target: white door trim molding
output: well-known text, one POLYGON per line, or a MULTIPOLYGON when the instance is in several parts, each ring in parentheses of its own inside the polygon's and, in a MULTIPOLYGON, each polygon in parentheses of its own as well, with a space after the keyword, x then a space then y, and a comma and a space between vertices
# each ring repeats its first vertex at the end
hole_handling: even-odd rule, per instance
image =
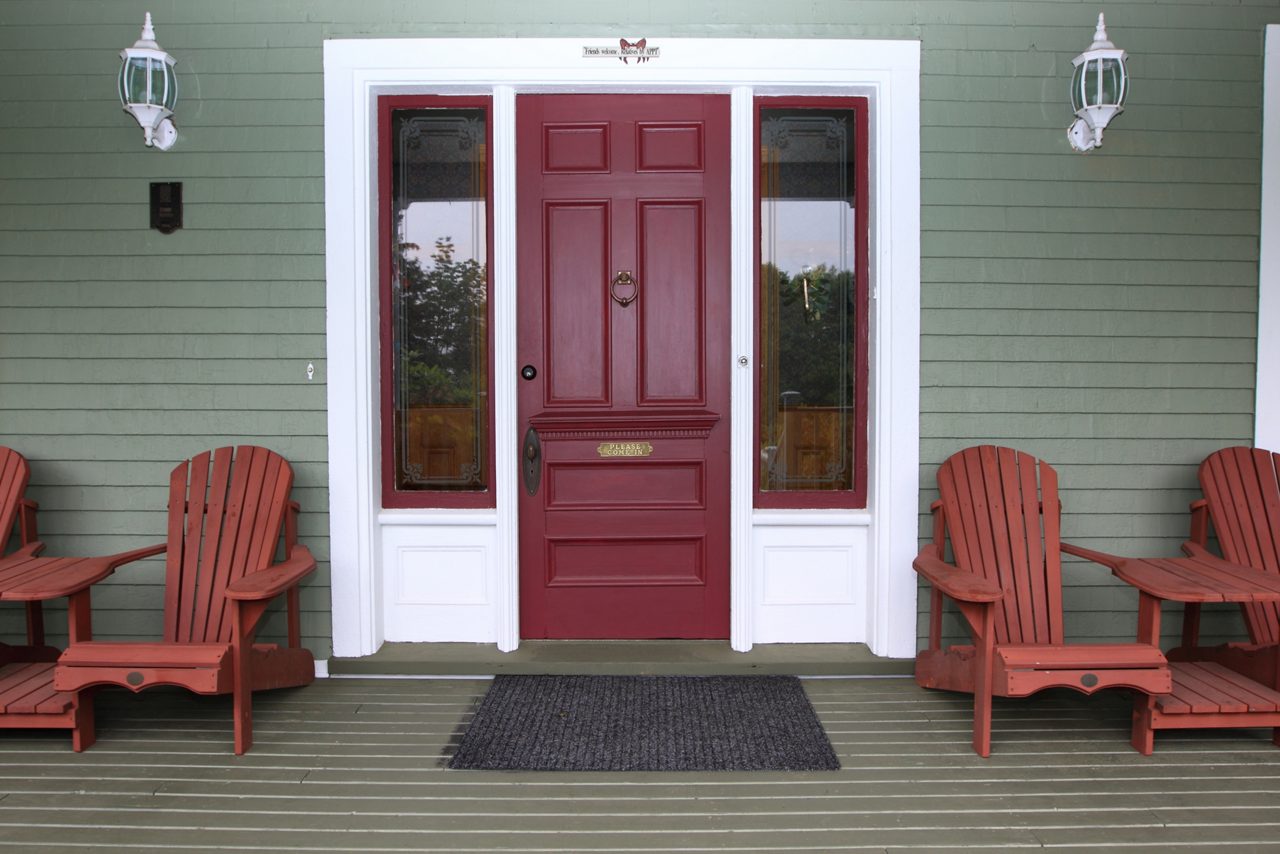
POLYGON ((1266 27, 1264 62, 1260 244, 1254 445, 1280 451, 1280 24, 1266 27))
MULTIPOLYGON (((753 280, 754 204, 752 196, 751 99, 758 94, 857 94, 870 96, 872 108, 872 386, 869 547, 865 562, 866 641, 878 655, 910 657, 916 650, 915 578, 910 568, 918 538, 920 203, 919 87, 920 47, 918 41, 651 39, 659 53, 646 63, 586 56, 583 47, 612 44, 617 39, 372 39, 327 41, 324 49, 327 322, 330 527, 334 655, 371 655, 384 639, 382 528, 389 524, 449 525, 449 511, 381 511, 378 478, 376 102, 380 94, 493 94, 495 244, 493 257, 497 506, 487 514, 468 513, 467 522, 495 525, 492 623, 480 633, 508 651, 518 645, 515 385, 514 110, 516 94, 531 91, 718 92, 731 94, 733 107, 732 193, 733 357, 752 353, 755 315, 747 282, 753 280)), ((753 538, 757 522, 752 507, 752 370, 735 367, 732 379, 732 646, 743 651, 754 643, 753 538)))

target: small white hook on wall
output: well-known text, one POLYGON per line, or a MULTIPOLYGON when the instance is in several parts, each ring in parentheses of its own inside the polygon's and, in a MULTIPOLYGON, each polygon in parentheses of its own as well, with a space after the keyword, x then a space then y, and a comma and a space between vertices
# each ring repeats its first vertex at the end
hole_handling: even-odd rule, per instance
POLYGON ((313 363, 309 362, 306 368, 306 374, 308 381, 313 381, 315 372, 315 367, 313 363))

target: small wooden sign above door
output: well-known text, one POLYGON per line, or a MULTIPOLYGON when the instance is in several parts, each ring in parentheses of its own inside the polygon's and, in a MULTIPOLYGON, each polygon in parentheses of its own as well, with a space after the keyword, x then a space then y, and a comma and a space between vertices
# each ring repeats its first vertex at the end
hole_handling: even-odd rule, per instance
POLYGON ((615 47, 611 45, 599 46, 583 45, 583 58, 618 58, 626 64, 633 58, 639 63, 647 62, 660 56, 660 47, 647 47, 647 38, 642 38, 635 42, 629 42, 624 39, 619 39, 619 46, 615 47))
POLYGON ((648 442, 607 442, 600 444, 597 448, 598 455, 603 458, 618 457, 649 457, 653 451, 653 446, 648 442))

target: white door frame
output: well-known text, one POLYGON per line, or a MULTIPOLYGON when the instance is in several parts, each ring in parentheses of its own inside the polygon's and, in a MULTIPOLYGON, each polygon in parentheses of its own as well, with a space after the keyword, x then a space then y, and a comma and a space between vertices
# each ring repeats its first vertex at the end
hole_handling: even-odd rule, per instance
POLYGON ((444 531, 452 554, 475 554, 480 581, 461 596, 461 604, 435 611, 445 623, 458 614, 458 626, 435 639, 489 640, 505 651, 518 647, 517 453, 515 327, 515 101, 520 92, 717 92, 730 94, 732 107, 732 350, 731 645, 743 651, 759 640, 811 640, 804 627, 820 617, 836 627, 855 611, 867 614, 852 637, 833 627, 820 637, 865 641, 877 655, 913 656, 916 648, 916 581, 910 566, 918 538, 920 231, 919 198, 919 41, 649 39, 658 54, 645 63, 590 55, 584 48, 613 45, 617 38, 576 39, 374 39, 326 41, 324 55, 330 553, 334 655, 372 655, 386 638, 386 532, 411 529, 444 531), (754 280, 753 97, 776 94, 864 94, 871 100, 872 283, 869 496, 867 511, 755 511, 752 506, 753 366, 735 366, 752 353, 756 318, 748 284, 754 280), (496 507, 490 511, 382 510, 379 498, 376 102, 380 95, 413 93, 493 95, 494 187, 493 303, 496 507), (819 567, 810 590, 770 597, 770 554, 801 562, 809 541, 819 567), (822 541, 821 531, 857 531, 856 548, 822 541), (821 587, 832 577, 848 601, 833 611, 821 587), (465 549, 450 538, 484 530, 465 549), (865 569, 842 571, 842 561, 855 558, 865 569))

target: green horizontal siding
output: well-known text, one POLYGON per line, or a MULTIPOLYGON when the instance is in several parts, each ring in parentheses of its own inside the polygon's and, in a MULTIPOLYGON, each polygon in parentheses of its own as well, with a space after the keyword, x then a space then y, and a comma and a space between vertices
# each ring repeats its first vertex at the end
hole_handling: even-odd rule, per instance
POLYGON ((1158 236, 1232 236, 1258 227, 1257 209, 1230 210, 1216 209, 1178 209, 1118 207, 1114 205, 1090 209, 1063 207, 1051 207, 1029 210, 1021 206, 993 206, 972 206, 961 215, 942 207, 929 207, 924 212, 922 227, 930 231, 951 231, 980 234, 984 237, 993 232, 1003 234, 1027 232, 1055 236, 1065 233, 1085 233, 1109 235, 1141 223, 1158 236))
MULTIPOLYGON (((303 536, 318 555, 327 555, 323 192, 323 41, 351 37, 580 37, 911 38, 922 42, 922 294, 921 533, 927 533, 934 469, 943 457, 969 444, 1000 441, 1041 455, 1059 467, 1069 536, 1116 551, 1174 553, 1184 530, 1197 462, 1216 447, 1251 441, 1255 346, 1263 26, 1280 20, 1276 0, 1131 0, 1105 7, 1112 39, 1130 53, 1131 98, 1097 153, 1074 155, 1065 140, 1070 59, 1089 44, 1097 8, 1042 0, 634 0, 480 0, 470 3, 322 0, 151 4, 135 1, 5 0, 0 18, 0 280, 0 439, 29 455, 51 549, 100 551, 137 545, 163 532, 164 481, 174 461, 227 442, 259 442, 283 452, 296 466, 303 536), (159 41, 179 59, 179 144, 167 154, 143 150, 140 132, 111 96, 117 51, 135 38, 146 10, 155 13, 159 41), (184 181, 185 228, 167 237, 147 229, 147 184, 158 179, 184 181)), ((1131 634, 1133 595, 1097 569, 1069 573, 1068 627, 1077 637, 1123 639, 1131 634)), ((152 564, 105 585, 95 617, 107 637, 154 627, 155 610, 135 603, 160 580, 152 564)), ((306 587, 304 633, 318 654, 329 652, 328 566, 306 587)), ((1230 635, 1233 615, 1209 613, 1206 626, 1230 635)), ((12 616, 0 611, 0 634, 18 631, 12 616)))
MULTIPOLYGON (((92 363, 73 358, 12 359, 12 367, 25 383, 44 388, 57 385, 100 384, 131 384, 136 387, 145 385, 200 384, 239 388, 246 370, 252 370, 256 378, 264 384, 290 388, 300 372, 305 372, 301 365, 272 360, 222 359, 173 359, 158 363, 143 359, 107 359, 92 363)), ((323 361, 314 360, 317 373, 323 372, 323 361)))
MULTIPOLYGON (((1039 175, 1017 180, 1002 176, 982 181, 960 180, 941 175, 937 180, 925 181, 921 187, 924 217, 956 215, 970 210, 983 211, 990 207, 1025 208, 1030 216, 1053 215, 1064 210, 1092 216, 1105 216, 1107 211, 1139 211, 1127 221, 1126 228, 1143 227, 1147 221, 1141 211, 1156 208, 1165 213, 1192 210, 1221 211, 1243 211, 1257 216, 1257 188, 1246 189, 1230 184, 1143 183, 1121 179, 1107 182, 1105 191, 1089 182, 1070 180, 1047 180, 1039 175), (939 207, 957 207, 963 210, 935 210, 939 207)), ((1046 136, 1052 145, 1058 142, 1056 136, 1046 136)))
POLYGON ((939 410, 931 404, 923 408, 924 436, 930 438, 956 438, 968 444, 982 444, 971 440, 987 437, 1002 444, 1017 444, 1017 439, 1065 439, 1086 437, 1104 444, 1115 438, 1160 439, 1199 436, 1207 440, 1236 438, 1241 431, 1250 432, 1252 425, 1252 413, 1231 416, 1218 413, 1167 413, 1161 412, 1083 413, 976 412, 939 414, 939 410))
MULTIPOLYGON (((323 293, 323 257, 301 254, 236 255, 234 243, 229 241, 219 246, 220 250, 206 255, 160 256, 146 258, 148 278, 152 280, 223 277, 235 280, 258 280, 267 288, 272 279, 314 278, 315 286, 323 293)), ((139 280, 138 257, 131 255, 95 256, 70 256, 60 254, 56 256, 21 255, 9 256, 4 268, 0 268, 0 282, 21 281, 37 281, 41 278, 59 278, 79 281, 94 280, 106 282, 139 280)), ((145 242, 138 241, 139 249, 149 249, 145 242)), ((158 294, 164 289, 157 287, 158 294)))
MULTIPOLYGON (((318 152, 284 152, 210 153, 192 152, 176 153, 172 151, 165 154, 165 173, 197 179, 215 179, 221 177, 310 177, 322 170, 323 156, 318 152)), ((0 163, 0 180, 18 178, 25 180, 36 180, 44 178, 89 179, 108 171, 116 178, 156 178, 156 164, 153 159, 141 157, 121 158, 103 154, 81 153, 62 162, 42 154, 9 154, 0 163)))
POLYGON ((240 307, 323 308, 324 290, 316 288, 314 282, 296 281, 275 281, 268 284, 259 281, 187 280, 170 282, 161 293, 153 285, 142 282, 118 282, 107 288, 96 282, 10 282, 6 289, 6 303, 15 308, 48 306, 51 302, 101 308, 216 307, 232 300, 240 307))
MULTIPOLYGON (((958 359, 1005 363, 1022 362, 1039 362, 1063 365, 1059 386, 1069 387, 1071 365, 1079 360, 1089 360, 1097 364, 1220 364, 1225 367, 1247 365, 1252 369, 1256 350, 1253 340, 1200 338, 1155 338, 1141 339, 1123 336, 1108 338, 1081 334, 1066 342, 1053 342, 1057 344, 1070 343, 1070 353, 1049 348, 1043 336, 939 335, 926 337, 921 342, 922 358, 931 361, 950 361, 958 359)), ((929 387, 935 385, 926 370, 923 385, 929 387)))
MULTIPOLYGON (((115 204, 123 202, 144 205, 148 204, 149 182, 103 177, 89 181, 65 179, 56 176, 49 179, 0 181, 0 204, 36 206, 45 205, 115 204)), ((321 204, 323 200, 323 183, 303 182, 296 179, 281 179, 268 176, 250 178, 231 176, 210 184, 199 182, 184 185, 184 202, 187 207, 201 204, 262 205, 274 206, 304 203, 321 204)), ((107 228, 118 228, 125 221, 135 230, 142 220, 120 221, 104 216, 100 223, 107 228)), ((135 142, 131 135, 128 139, 120 138, 117 142, 121 147, 135 142)), ((174 179, 172 174, 157 174, 152 176, 155 180, 174 179)), ((290 222, 289 216, 283 216, 280 222, 290 222)))
POLYGON ((975 309, 1026 310, 1031 309, 1073 310, 1103 313, 1134 311, 1197 312, 1212 308, 1219 311, 1253 312, 1252 304, 1256 301, 1256 289, 1235 285, 1219 285, 1208 283, 1184 285, 1130 285, 1122 288, 1112 285, 1074 284, 1048 288, 1021 283, 999 282, 939 282, 922 300, 924 309, 970 310, 975 309))
MULTIPOLYGON (((90 205, 81 203, 71 208, 52 204, 17 206, 0 205, 0 229, 13 232, 20 228, 27 234, 43 231, 59 232, 65 241, 67 233, 90 233, 110 236, 129 231, 128 224, 149 217, 148 205, 141 203, 106 203, 90 205), (103 227, 103 220, 117 222, 116 228, 103 227)), ((297 217, 286 222, 281 221, 280 203, 266 200, 252 204, 200 202, 185 219, 184 228, 202 229, 217 233, 253 231, 309 232, 323 228, 323 206, 317 203, 306 210, 301 206, 290 214, 297 217)))
MULTIPOLYGON (((36 467, 45 459, 77 461, 88 455, 97 460, 168 462, 170 470, 174 463, 211 448, 257 441, 284 455, 297 469, 300 462, 325 462, 327 455, 327 442, 323 435, 306 436, 296 431, 274 434, 193 432, 180 430, 158 431, 140 436, 125 434, 89 434, 81 433, 60 435, 49 432, 28 434, 12 434, 33 460, 33 481, 36 467)), ((302 482, 307 485, 327 486, 327 479, 318 483, 302 482)), ((73 466, 64 476, 76 478, 73 466)))
MULTIPOLYGON (((1233 389, 1254 389, 1255 375, 1252 365, 1236 364, 1225 365, 1194 363, 1130 363, 1118 366, 1110 363, 1068 362, 1001 362, 993 364, 989 362, 953 360, 937 364, 931 378, 936 387, 945 388, 964 385, 970 388, 988 386, 1044 389, 1046 383, 1060 381, 1065 374, 1071 378, 1073 386, 1094 389, 1122 388, 1233 389)), ((1151 442, 1153 448, 1161 447, 1151 442)))

